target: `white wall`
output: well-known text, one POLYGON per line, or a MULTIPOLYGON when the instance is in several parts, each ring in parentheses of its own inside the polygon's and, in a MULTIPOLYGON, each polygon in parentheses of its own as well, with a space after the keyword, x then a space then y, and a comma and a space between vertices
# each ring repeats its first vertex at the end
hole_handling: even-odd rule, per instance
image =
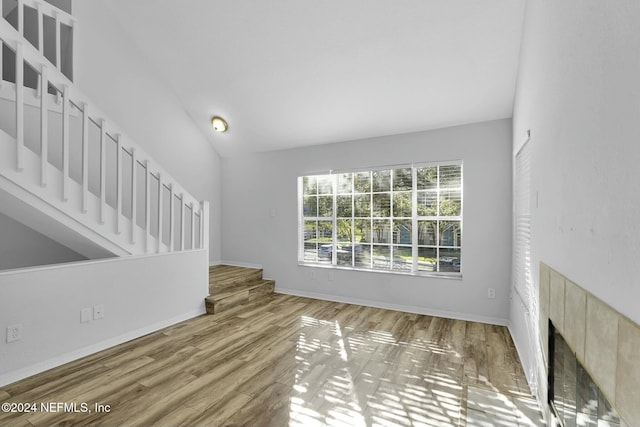
POLYGON ((319 297, 456 317, 502 323, 507 322, 511 248, 511 120, 500 120, 433 131, 369 139, 365 140, 259 154, 223 160, 223 227, 222 234, 223 260, 238 263, 264 265, 265 276, 276 280, 277 290, 319 297), (297 176, 311 172, 427 161, 453 160, 464 160, 464 193, 463 280, 458 280, 339 270, 315 269, 297 266, 297 176), (497 299, 487 300, 487 287, 496 287, 497 299), (310 279, 310 270, 316 270, 317 280, 310 279), (333 272, 333 281, 328 280, 328 272, 333 272), (271 209, 275 209, 275 217, 271 217, 271 209))
MULTIPOLYGON (((532 252, 533 276, 537 289, 539 262, 544 262, 636 322, 640 322, 640 262, 640 191, 640 146, 637 141, 640 130, 640 30, 640 3, 636 0, 568 0, 562 1, 536 0, 527 2, 514 114, 514 152, 518 150, 528 128, 532 134, 532 252)), ((516 321, 512 329, 521 355, 532 354, 522 322, 523 314, 520 305, 513 304, 511 318, 516 321)))
POLYGON ((137 49, 134 40, 128 38, 109 8, 97 2, 76 2, 73 9, 74 15, 78 20, 76 32, 76 70, 75 81, 83 92, 101 109, 112 118, 127 135, 135 141, 193 195, 199 199, 209 200, 211 208, 210 233, 210 255, 212 263, 220 259, 220 211, 221 175, 220 158, 210 144, 197 128, 167 84, 159 80, 158 73, 146 60, 143 52, 137 49))
POLYGON ((4 335, 0 341, 0 386, 154 331, 205 312, 204 298, 208 293, 207 250, 198 250, 171 254, 120 258, 11 271, 0 272, 0 330, 4 333, 9 325, 22 324, 22 341, 6 343, 4 335), (80 322, 81 308, 104 305, 104 318, 85 323, 80 322))
POLYGON ((19 268, 79 261, 87 258, 60 244, 28 227, 5 215, 0 212, 0 270, 12 269, 19 268))

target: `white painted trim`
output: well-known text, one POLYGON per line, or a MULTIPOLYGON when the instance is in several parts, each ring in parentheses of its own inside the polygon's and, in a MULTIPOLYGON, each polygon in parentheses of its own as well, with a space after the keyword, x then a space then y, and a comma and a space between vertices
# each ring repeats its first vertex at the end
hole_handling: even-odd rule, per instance
POLYGON ((489 324, 493 325, 506 326, 509 324, 508 319, 462 313, 428 308, 423 307, 384 303, 376 301, 318 293, 282 288, 276 285, 275 292, 282 294, 311 298, 342 303, 353 304, 371 307, 398 311, 424 315, 489 324))
POLYGON ((113 262, 132 261, 138 259, 155 257, 168 256, 185 253, 203 251, 206 249, 195 249, 169 253, 155 253, 135 255, 129 255, 125 257, 115 257, 92 260, 80 261, 56 264, 41 266, 12 269, 8 269, 0 271, 0 276, 20 274, 26 273, 25 274, 40 270, 46 270, 68 268, 76 266, 79 264, 88 265, 113 262))
POLYGON ((430 278, 462 281, 463 277, 461 273, 457 273, 418 271, 413 271, 391 270, 355 267, 329 264, 325 264, 309 262, 298 262, 298 267, 313 268, 334 269, 338 270, 353 271, 381 274, 387 274, 430 278))
MULTIPOLYGON (((536 379, 530 378, 529 374, 525 369, 523 365, 523 367, 530 391, 532 395, 536 400, 543 416, 544 421, 548 426, 557 425, 552 421, 553 416, 547 402, 543 398, 543 391, 548 385, 546 375, 544 368, 539 365, 536 365, 535 370, 536 379), (533 381, 535 381, 535 387, 532 387, 533 381)), ((513 329, 512 321, 509 320, 507 327, 514 343, 518 356, 521 361, 523 360, 522 353, 522 345, 520 344, 520 340, 515 339, 516 336, 513 329)), ((536 355, 536 360, 540 360, 543 357, 540 355, 536 355)))
POLYGON ((54 5, 50 3, 46 3, 40 0, 23 0, 23 5, 25 5, 35 9, 40 9, 40 13, 44 14, 52 18, 57 13, 59 21, 69 26, 73 25, 77 20, 74 16, 54 5))
POLYGON ((203 302, 201 308, 136 330, 128 332, 119 336, 76 350, 69 352, 59 356, 0 376, 0 387, 4 386, 28 377, 79 359, 98 352, 135 339, 159 330, 181 322, 207 313, 203 302))
MULTIPOLYGON (((513 324, 511 319, 509 319, 507 327, 514 343, 516 350, 521 361, 523 359, 522 355, 524 354, 523 350, 525 350, 519 340, 515 339, 516 333, 513 328, 513 324)), ((539 385, 537 382, 537 378, 532 378, 530 372, 527 372, 526 368, 523 366, 524 373, 527 380, 528 386, 533 395, 536 396, 536 391, 539 385), (534 387, 531 386, 534 385, 534 387)), ((532 375, 538 375, 538 366, 536 366, 536 372, 532 375)))
MULTIPOLYGON (((69 141, 69 116, 79 114, 78 109, 71 108, 72 104, 78 107, 89 103, 88 99, 70 79, 60 71, 60 44, 56 43, 57 67, 48 68, 47 77, 48 82, 57 89, 56 102, 48 103, 47 109, 51 110, 54 105, 61 104, 63 124, 63 144, 62 199, 66 202, 69 195, 74 193, 73 184, 68 175, 69 169, 68 149, 69 141)), ((101 130, 118 145, 117 154, 117 197, 115 217, 116 233, 108 232, 109 226, 99 227, 106 240, 117 242, 125 239, 116 236, 121 233, 121 221, 126 222, 121 213, 122 204, 121 195, 122 191, 121 162, 122 153, 136 146, 139 158, 152 160, 139 146, 125 136, 102 111, 92 105, 90 120, 97 124, 102 119, 101 130), (109 128, 105 129, 106 122, 110 123, 109 128), (126 146, 122 144, 126 140, 126 146)), ((41 97, 49 97, 46 87, 40 87, 40 91, 23 88, 18 80, 17 84, 5 85, 0 92, 0 96, 10 99, 15 97, 17 110, 16 117, 18 131, 16 156, 17 170, 22 168, 23 156, 28 150, 21 150, 22 144, 21 132, 24 126, 20 126, 21 114, 24 105, 32 103, 38 109, 40 105, 39 93, 41 97)), ((23 43, 24 37, 6 21, 0 19, 0 37, 5 45, 16 51, 16 55, 23 54, 25 63, 37 70, 41 68, 41 64, 48 62, 39 50, 29 43, 23 43)), ((175 191, 182 193, 182 203, 201 204, 183 189, 161 166, 153 162, 152 167, 156 174, 162 174, 166 183, 172 183, 175 191)), ((43 4, 39 13, 45 13, 49 10, 53 10, 53 16, 56 20, 56 30, 59 35, 61 18, 67 15, 43 4)), ((78 217, 77 213, 71 210, 76 206, 72 199, 71 203, 62 204, 67 215, 78 217)), ((47 196, 46 200, 52 201, 53 190, 46 193, 39 192, 40 197, 47 196)), ((19 0, 33 4, 36 9, 42 0, 19 0)), ((158 241, 159 246, 164 249, 161 239, 151 239, 152 243, 158 241)), ((18 60, 15 66, 22 67, 23 60, 18 60)), ((74 26, 75 20, 71 17, 70 26, 74 26)), ((110 252, 123 255, 118 249, 110 252)), ((143 248, 137 247, 132 253, 136 253, 143 248)), ((22 73, 17 72, 17 79, 21 79, 22 73)), ((206 228, 204 232, 208 233, 209 224, 205 224, 206 228)), ((27 188, 24 182, 20 181, 22 187, 27 188)), ((109 247, 99 243, 98 246, 109 247)), ((24 13, 21 6, 19 12, 24 13)), ((85 254, 71 247, 81 254, 85 254)), ((124 252, 131 253, 131 249, 124 252)))
POLYGON ((263 269, 263 265, 262 264, 258 264, 239 262, 232 261, 226 260, 221 260, 216 264, 212 264, 212 266, 215 265, 228 265, 232 266, 250 268, 259 269, 263 269))

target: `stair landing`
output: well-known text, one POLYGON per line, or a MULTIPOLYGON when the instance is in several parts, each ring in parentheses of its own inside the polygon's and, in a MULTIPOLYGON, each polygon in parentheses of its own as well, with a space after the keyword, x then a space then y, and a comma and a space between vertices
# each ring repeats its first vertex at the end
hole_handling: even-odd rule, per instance
POLYGON ((210 295, 205 299, 207 313, 212 314, 216 314, 246 303, 254 301, 273 293, 275 286, 275 280, 265 279, 262 276, 263 272, 262 269, 257 269, 224 265, 218 265, 209 268, 209 291, 210 295))

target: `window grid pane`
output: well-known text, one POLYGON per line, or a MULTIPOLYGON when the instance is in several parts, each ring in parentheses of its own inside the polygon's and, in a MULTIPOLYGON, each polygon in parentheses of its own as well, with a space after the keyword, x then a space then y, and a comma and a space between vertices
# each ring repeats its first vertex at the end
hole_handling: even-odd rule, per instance
POLYGON ((462 164, 441 164, 416 168, 407 166, 383 170, 310 176, 301 177, 301 195, 301 263, 331 264, 343 267, 403 272, 460 274, 462 238, 462 164))

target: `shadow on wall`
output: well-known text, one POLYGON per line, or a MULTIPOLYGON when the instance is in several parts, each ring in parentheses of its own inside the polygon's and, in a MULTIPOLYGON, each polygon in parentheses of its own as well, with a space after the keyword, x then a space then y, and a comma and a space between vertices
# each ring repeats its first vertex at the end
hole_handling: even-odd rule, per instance
POLYGON ((84 256, 64 246, 36 231, 5 215, 0 212, 0 270, 30 267, 88 260, 84 256))

